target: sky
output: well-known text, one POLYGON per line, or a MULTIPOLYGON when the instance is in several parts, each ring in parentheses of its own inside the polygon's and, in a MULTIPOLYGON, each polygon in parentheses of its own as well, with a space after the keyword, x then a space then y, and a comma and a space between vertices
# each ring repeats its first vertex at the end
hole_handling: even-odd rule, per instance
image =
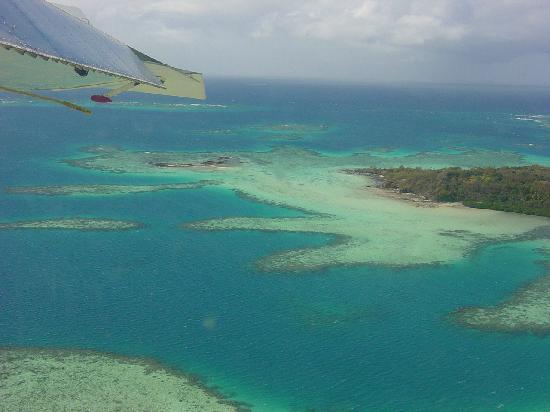
POLYGON ((149 55, 179 67, 202 72, 209 76, 284 78, 375 83, 414 82, 541 85, 550 86, 550 0, 224 0, 56 0, 81 8, 93 25, 149 55))

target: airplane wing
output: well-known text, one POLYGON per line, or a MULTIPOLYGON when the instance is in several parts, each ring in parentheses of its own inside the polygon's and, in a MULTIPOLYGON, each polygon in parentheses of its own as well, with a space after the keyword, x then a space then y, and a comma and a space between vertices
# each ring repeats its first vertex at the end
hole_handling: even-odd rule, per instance
POLYGON ((159 89, 150 85, 145 84, 141 84, 132 89, 132 91, 144 93, 148 93, 165 95, 177 97, 188 97, 198 99, 206 99, 204 80, 201 73, 175 68, 150 57, 139 51, 132 49, 135 54, 140 58, 144 64, 161 82, 165 89, 159 89))
POLYGON ((52 4, 71 15, 80 19, 84 21, 89 24, 90 22, 82 10, 77 7, 51 2, 50 3, 52 4))
POLYGON ((33 91, 87 88, 107 88, 112 90, 104 96, 93 96, 93 100, 104 102, 119 93, 129 90, 147 93, 163 94, 182 97, 205 98, 202 75, 170 67, 134 50, 90 25, 81 12, 74 8, 61 8, 43 0, 0 0, 0 90, 17 92, 38 97, 33 91))

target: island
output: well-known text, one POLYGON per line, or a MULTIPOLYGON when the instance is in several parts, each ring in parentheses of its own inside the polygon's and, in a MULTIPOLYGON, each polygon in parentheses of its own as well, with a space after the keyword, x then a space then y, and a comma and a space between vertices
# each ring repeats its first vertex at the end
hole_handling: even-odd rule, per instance
POLYGON ((520 167, 477 167, 469 169, 454 167, 439 169, 431 169, 400 167, 394 168, 378 168, 346 169, 345 173, 370 176, 378 187, 401 194, 407 195, 417 201, 454 202, 459 202, 471 208, 486 209, 550 217, 550 167, 533 165, 520 167))

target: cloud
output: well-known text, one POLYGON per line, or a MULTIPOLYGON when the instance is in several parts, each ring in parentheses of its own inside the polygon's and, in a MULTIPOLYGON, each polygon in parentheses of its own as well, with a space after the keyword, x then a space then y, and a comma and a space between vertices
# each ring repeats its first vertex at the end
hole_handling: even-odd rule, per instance
POLYGON ((362 43, 364 47, 379 46, 406 48, 420 47, 454 51, 463 50, 476 45, 483 47, 487 46, 485 53, 491 55, 491 46, 511 44, 510 50, 512 54, 536 52, 549 52, 548 41, 550 34, 550 8, 547 0, 403 0, 317 0, 305 2, 293 11, 269 15, 271 34, 276 31, 273 27, 278 27, 280 32, 291 33, 296 36, 355 43, 362 43))
MULTIPOLYGON (((495 64, 521 66, 521 60, 543 62, 550 54, 550 8, 547 0, 305 0, 298 2, 291 0, 104 0, 64 0, 83 9, 95 25, 136 46, 167 55, 167 49, 182 48, 194 60, 233 73, 231 67, 247 68, 250 74, 276 75, 278 70, 282 76, 290 74, 271 55, 276 54, 292 62, 293 70, 324 75, 321 64, 328 64, 327 73, 334 72, 337 64, 324 56, 328 55, 340 60, 340 71, 352 75, 353 69, 344 65, 360 66, 365 78, 386 75, 379 64, 356 64, 359 58, 384 61, 389 65, 409 65, 402 73, 394 72, 394 78, 415 79, 414 72, 423 73, 429 65, 431 75, 444 79, 446 73, 437 73, 437 67, 446 70, 450 65, 468 67, 471 74, 485 65, 495 70, 495 64), (220 59, 213 58, 199 49, 215 52, 220 59), (233 60, 234 66, 227 65, 227 59, 233 60), (245 64, 235 58, 246 60, 245 64)), ((538 76, 550 82, 540 66, 538 76)), ((513 73, 508 67, 503 73, 513 73)), ((352 76, 360 77, 359 71, 352 76)))
POLYGON ((462 25, 453 22, 440 12, 441 7, 429 8, 421 7, 423 2, 388 1, 384 2, 371 0, 342 2, 333 0, 324 0, 321 8, 318 1, 306 1, 302 6, 281 18, 280 25, 283 30, 288 30, 296 35, 327 40, 337 40, 356 43, 362 43, 366 45, 407 46, 422 45, 437 39, 459 39, 467 31, 462 25))

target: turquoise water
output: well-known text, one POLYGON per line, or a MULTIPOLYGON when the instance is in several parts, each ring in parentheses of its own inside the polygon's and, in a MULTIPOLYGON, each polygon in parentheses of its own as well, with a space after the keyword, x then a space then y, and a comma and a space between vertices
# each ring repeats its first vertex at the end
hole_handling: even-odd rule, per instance
MULTIPOLYGON (((482 332, 460 328, 446 320, 449 313, 462 306, 496 304, 526 282, 543 275, 541 241, 490 245, 457 264, 396 269, 389 267, 338 267, 306 274, 257 273, 252 262, 281 250, 323 244, 327 237, 303 234, 243 232, 200 232, 182 229, 181 223, 227 216, 297 216, 300 212, 254 202, 219 187, 196 190, 149 193, 110 197, 45 197, 0 193, 0 221, 86 216, 135 220, 147 225, 141 230, 117 233, 54 231, 0 231, 1 256, 0 265, 0 345, 97 349, 126 355, 152 357, 183 371, 198 373, 228 396, 250 403, 257 410, 305 410, 309 408, 323 411, 374 410, 542 410, 550 408, 550 338, 482 332)), ((171 99, 154 106, 146 101, 97 108, 91 118, 52 106, 6 103, 1 106, 0 186, 96 183, 168 183, 172 178, 102 173, 70 168, 58 160, 80 155, 80 147, 103 144, 143 150, 248 151, 283 145, 304 147, 334 155, 372 149, 407 152, 466 149, 506 150, 545 159, 550 155, 550 128, 532 120, 519 120, 517 116, 550 115, 550 89, 450 87, 373 87, 325 86, 268 82, 261 86, 243 81, 212 80, 208 104, 221 106, 170 106, 171 99), (263 126, 290 124, 327 125, 326 133, 304 133, 287 141, 261 132, 263 126)), ((131 94, 124 100, 137 101, 131 94)))

